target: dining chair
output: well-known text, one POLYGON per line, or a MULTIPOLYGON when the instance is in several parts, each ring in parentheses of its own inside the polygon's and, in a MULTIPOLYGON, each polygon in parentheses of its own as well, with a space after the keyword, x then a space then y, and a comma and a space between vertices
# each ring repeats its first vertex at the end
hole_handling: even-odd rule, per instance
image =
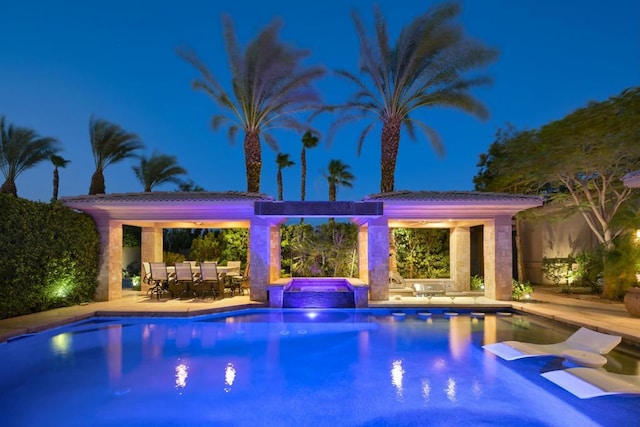
POLYGON ((201 292, 203 298, 206 293, 212 293, 214 300, 220 293, 222 297, 223 296, 222 292, 224 291, 220 289, 220 281, 219 276, 217 270, 217 263, 213 262, 200 262, 200 275, 199 284, 204 286, 201 292))
POLYGON ((196 296, 194 288, 194 278, 191 267, 191 264, 187 262, 178 262, 174 264, 175 270, 175 277, 174 286, 176 290, 180 292, 181 297, 191 294, 191 295, 196 296))
POLYGON ((169 276, 166 265, 164 262, 150 262, 151 281, 153 286, 150 291, 151 297, 155 293, 159 301, 160 295, 168 292, 172 298, 173 294, 170 288, 170 283, 174 280, 169 276))
POLYGON ((238 295, 243 294, 242 286, 244 279, 240 272, 241 266, 241 261, 227 261, 227 269, 226 277, 232 296, 237 290, 238 295))

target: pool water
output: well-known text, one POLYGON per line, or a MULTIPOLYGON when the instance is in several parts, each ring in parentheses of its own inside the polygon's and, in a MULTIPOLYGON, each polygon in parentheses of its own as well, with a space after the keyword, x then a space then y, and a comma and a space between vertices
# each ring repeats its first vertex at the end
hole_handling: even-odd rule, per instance
MULTIPOLYGON (((333 426, 589 426, 630 425, 640 419, 640 397, 612 396, 581 400, 540 376, 541 372, 563 368, 560 359, 544 357, 507 362, 480 348, 483 344, 511 339, 550 343, 565 339, 574 331, 533 317, 486 313, 483 317, 462 312, 455 316, 434 312, 430 317, 406 310, 404 316, 393 315, 392 310, 255 310, 187 319, 139 318, 95 318, 62 328, 0 344, 0 410, 2 425, 11 426, 333 426)), ((634 373, 638 360, 615 349, 608 357, 607 369, 634 373)))

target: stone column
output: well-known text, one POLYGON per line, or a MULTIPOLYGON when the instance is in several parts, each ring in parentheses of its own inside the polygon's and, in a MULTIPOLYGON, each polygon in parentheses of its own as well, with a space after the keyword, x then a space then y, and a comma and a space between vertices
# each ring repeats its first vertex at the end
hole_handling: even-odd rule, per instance
MULTIPOLYGON (((142 262, 163 262, 163 229, 156 227, 143 227, 141 231, 141 271, 140 275, 141 279, 144 277, 145 271, 142 262)), ((141 290, 146 292, 152 285, 142 283, 142 279, 141 282, 141 290)))
POLYGON ((163 229, 155 227, 144 227, 141 231, 141 261, 150 262, 163 262, 163 229))
POLYGON ((253 301, 268 302, 268 287, 271 282, 276 280, 279 276, 280 264, 280 235, 279 226, 275 226, 267 219, 254 216, 251 220, 249 234, 250 256, 250 299, 253 301))
POLYGON ((102 217, 94 217, 100 238, 100 250, 97 281, 97 286, 94 298, 95 301, 108 301, 120 298, 122 297, 122 240, 123 236, 122 223, 117 221, 113 221, 108 218, 102 217))
POLYGON ((358 273, 359 279, 368 284, 369 282, 368 257, 368 224, 360 224, 358 230, 358 273))
POLYGON ((368 277, 368 283, 370 287, 370 299, 374 301, 385 301, 389 299, 389 235, 388 218, 384 216, 369 220, 367 230, 367 251, 368 257, 367 261, 368 277))
POLYGON ((470 289, 470 270, 471 266, 470 259, 470 231, 469 227, 453 227, 450 232, 450 277, 453 282, 453 286, 452 291, 465 291, 470 289))
POLYGON ((484 266, 485 296, 492 299, 507 301, 512 300, 511 290, 512 286, 512 222, 510 215, 498 216, 484 224, 484 266))

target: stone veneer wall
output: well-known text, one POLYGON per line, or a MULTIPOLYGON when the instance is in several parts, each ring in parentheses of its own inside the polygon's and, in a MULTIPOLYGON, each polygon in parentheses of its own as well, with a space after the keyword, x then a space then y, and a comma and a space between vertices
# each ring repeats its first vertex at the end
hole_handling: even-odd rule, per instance
POLYGON ((484 228, 484 248, 485 296, 492 299, 507 301, 512 300, 512 268, 513 264, 512 255, 512 222, 510 216, 498 216, 492 221, 486 221, 484 228))
POLYGON ((122 240, 123 236, 122 223, 102 218, 94 218, 100 237, 100 254, 97 279, 97 286, 94 298, 95 301, 108 301, 122 297, 122 240))
POLYGON ((370 295, 370 299, 374 301, 384 301, 389 299, 389 234, 388 219, 382 215, 381 217, 369 220, 367 230, 367 256, 368 280, 370 295))
POLYGON ((470 271, 471 267, 470 256, 470 249, 471 245, 470 238, 470 227, 455 227, 450 230, 450 277, 453 282, 451 291, 466 291, 470 290, 470 271))

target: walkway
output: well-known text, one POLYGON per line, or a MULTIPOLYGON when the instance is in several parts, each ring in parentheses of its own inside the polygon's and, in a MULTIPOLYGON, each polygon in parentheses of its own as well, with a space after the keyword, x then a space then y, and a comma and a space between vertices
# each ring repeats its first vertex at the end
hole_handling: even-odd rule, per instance
MULTIPOLYGON (((404 297, 400 300, 393 299, 383 302, 370 303, 370 307, 399 308, 426 308, 430 307, 473 308, 512 308, 575 326, 584 326, 598 331, 622 336, 626 342, 640 345, 640 318, 633 318, 626 311, 622 303, 606 303, 585 301, 544 292, 536 292, 534 302, 512 302, 496 301, 481 297, 474 302, 471 297, 456 297, 453 303, 449 297, 434 297, 429 303, 426 298, 404 297)), ((4 342, 13 337, 25 334, 34 333, 94 316, 167 316, 180 317, 202 315, 241 309, 266 307, 265 304, 250 301, 248 296, 236 296, 219 300, 152 300, 135 292, 116 301, 99 302, 62 308, 39 313, 0 320, 0 342, 4 342)))

